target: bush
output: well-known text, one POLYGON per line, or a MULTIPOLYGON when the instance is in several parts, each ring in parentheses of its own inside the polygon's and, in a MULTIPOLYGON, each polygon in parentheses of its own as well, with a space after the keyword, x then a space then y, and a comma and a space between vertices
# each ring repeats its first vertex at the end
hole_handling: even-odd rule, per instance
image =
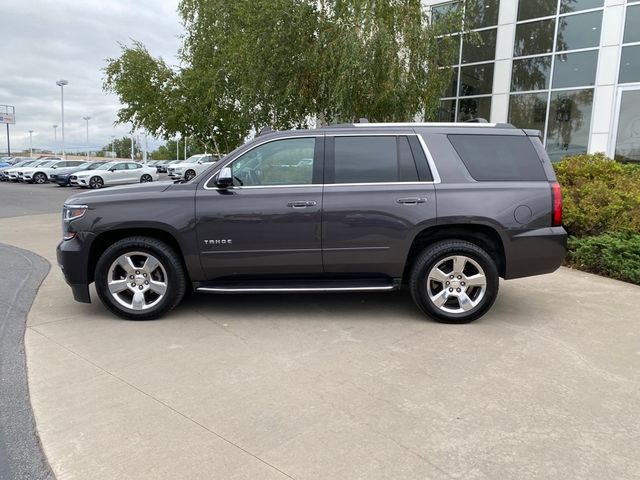
POLYGON ((568 262, 572 265, 583 270, 640 285, 640 234, 632 233, 612 233, 582 238, 570 237, 568 262))
POLYGON ((640 166, 632 164, 623 164, 609 159, 603 154, 586 154, 567 157, 554 166, 562 188, 564 208, 563 223, 569 234, 577 236, 598 235, 610 232, 630 232, 640 233, 640 166))

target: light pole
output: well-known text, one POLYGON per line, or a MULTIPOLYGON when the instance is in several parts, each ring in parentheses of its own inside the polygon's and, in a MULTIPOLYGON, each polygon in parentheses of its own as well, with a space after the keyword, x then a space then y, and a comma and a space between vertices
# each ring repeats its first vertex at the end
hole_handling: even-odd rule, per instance
POLYGON ((32 135, 34 131, 33 130, 29 130, 30 142, 30 157, 34 156, 33 155, 32 140, 32 135))
POLYGON ((61 80, 56 81, 56 85, 60 86, 61 90, 61 123, 62 145, 62 155, 63 159, 66 159, 65 144, 64 121, 64 86, 70 83, 66 80, 61 79, 61 80))
POLYGON ((52 126, 54 130, 54 150, 57 146, 57 131, 58 125, 54 124, 52 126))
POLYGON ((132 131, 131 136, 131 160, 134 161, 135 159, 135 151, 134 136, 132 131))
POLYGON ((87 147, 86 156, 88 160, 89 154, 89 121, 91 118, 90 116, 86 116, 82 118, 85 120, 86 124, 86 143, 87 147))
POLYGON ((112 158, 115 158, 115 136, 113 135, 111 136, 112 142, 112 149, 111 147, 112 153, 112 158))
POLYGON ((176 137, 176 160, 179 160, 179 137, 176 137))

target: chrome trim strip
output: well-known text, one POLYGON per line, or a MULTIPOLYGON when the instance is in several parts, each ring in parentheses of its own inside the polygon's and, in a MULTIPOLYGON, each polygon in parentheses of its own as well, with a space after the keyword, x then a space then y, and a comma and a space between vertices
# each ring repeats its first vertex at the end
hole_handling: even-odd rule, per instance
POLYGON ((390 182, 368 183, 344 183, 324 184, 323 187, 346 186, 381 186, 404 185, 431 185, 437 182, 429 181, 425 181, 423 182, 418 181, 414 182, 390 182))
POLYGON ((315 249, 281 249, 259 250, 213 250, 201 251, 201 254, 253 254, 257 253, 261 254, 282 253, 318 253, 322 251, 319 247, 315 249))
POLYGON ((391 122, 387 123, 354 123, 353 126, 357 128, 389 127, 453 127, 464 128, 468 127, 475 128, 482 128, 495 127, 497 123, 479 123, 447 122, 400 122, 396 123, 391 122))
POLYGON ((390 291, 395 289, 398 287, 391 285, 386 286, 376 287, 306 287, 297 288, 293 287, 283 288, 242 288, 220 287, 199 287, 195 290, 199 292, 224 293, 252 293, 265 292, 269 293, 276 292, 339 292, 362 291, 390 291))
POLYGON ((433 181, 432 183, 436 184, 440 184, 441 180, 432 155, 425 142, 421 134, 417 134, 418 139, 422 147, 424 153, 427 159, 427 161, 433 177, 433 181))

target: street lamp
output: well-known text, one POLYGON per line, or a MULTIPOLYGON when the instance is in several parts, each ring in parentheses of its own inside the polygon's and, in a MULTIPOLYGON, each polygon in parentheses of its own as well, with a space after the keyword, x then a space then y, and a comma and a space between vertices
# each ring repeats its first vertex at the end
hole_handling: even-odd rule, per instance
POLYGON ((89 154, 89 121, 91 118, 90 116, 86 116, 82 118, 86 121, 86 143, 87 147, 86 156, 88 160, 89 154))
POLYGON ((66 159, 65 146, 64 120, 64 86, 70 83, 66 80, 61 79, 61 80, 56 81, 56 85, 60 86, 61 90, 61 122, 62 144, 62 155, 63 159, 66 159))
POLYGON ((33 130, 29 130, 30 142, 30 157, 34 156, 33 155, 32 140, 32 135, 34 131, 33 130))
POLYGON ((111 136, 112 142, 112 149, 111 147, 112 153, 112 158, 115 158, 115 136, 113 135, 111 136))
POLYGON ((52 126, 54 130, 54 150, 57 146, 57 129, 58 125, 56 124, 52 125, 52 126))

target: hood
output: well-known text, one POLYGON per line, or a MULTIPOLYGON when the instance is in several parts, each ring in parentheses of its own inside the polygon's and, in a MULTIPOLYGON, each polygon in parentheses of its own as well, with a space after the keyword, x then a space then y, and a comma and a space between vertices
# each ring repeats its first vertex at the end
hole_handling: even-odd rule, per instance
POLYGON ((132 195, 139 194, 143 195, 149 193, 158 192, 162 192, 175 184, 171 181, 162 181, 160 182, 153 182, 138 184, 134 184, 110 187, 98 190, 80 193, 72 196, 65 201, 66 204, 90 204, 94 201, 100 201, 121 196, 131 197, 132 195))

